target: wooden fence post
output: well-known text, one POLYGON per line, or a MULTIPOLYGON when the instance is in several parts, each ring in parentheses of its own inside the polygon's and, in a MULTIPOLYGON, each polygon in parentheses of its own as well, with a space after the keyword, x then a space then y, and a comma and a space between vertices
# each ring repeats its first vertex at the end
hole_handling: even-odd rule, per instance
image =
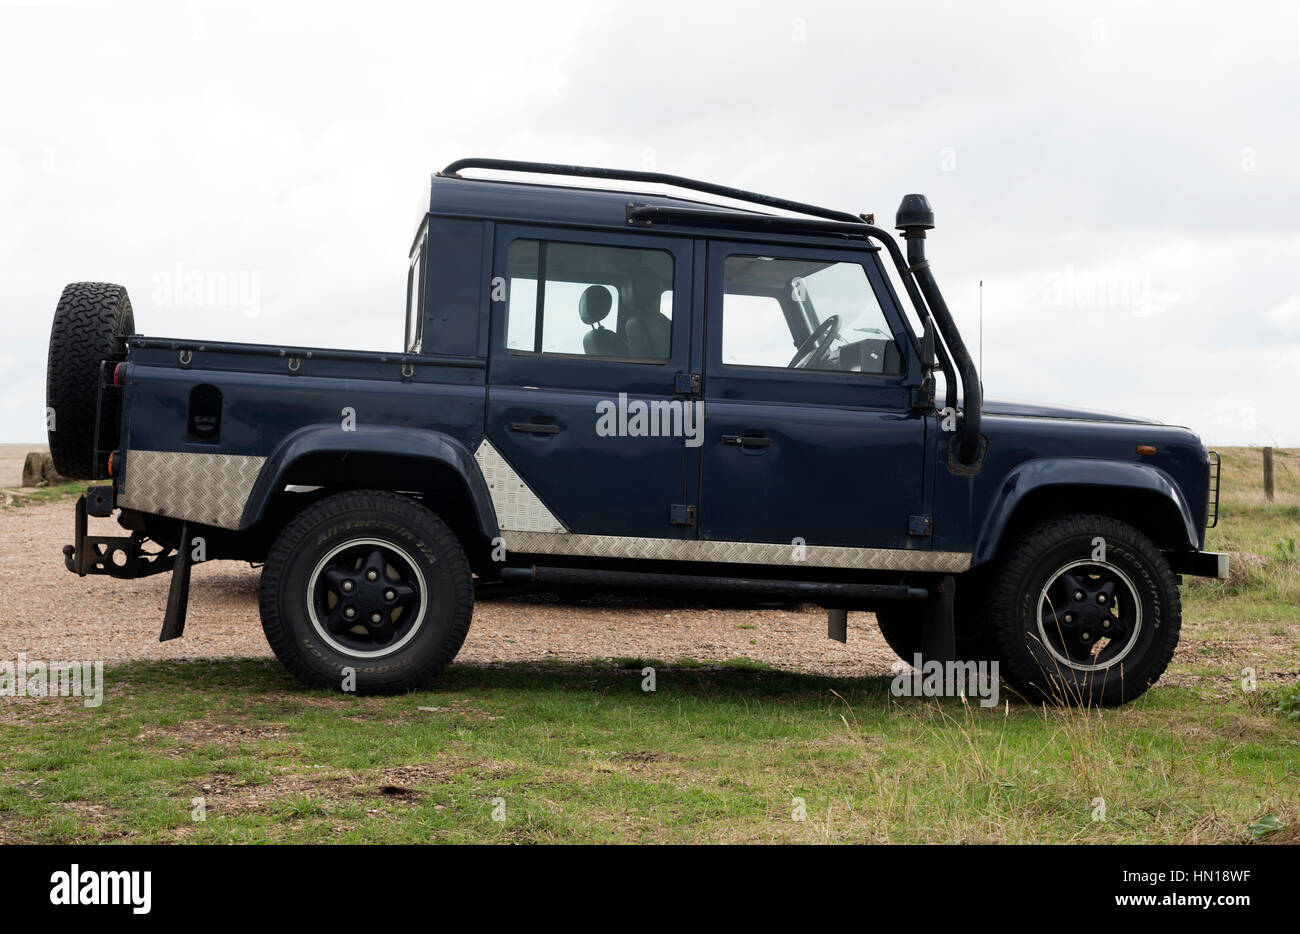
POLYGON ((1265 496, 1271 502, 1274 498, 1274 470, 1273 447, 1263 447, 1263 481, 1265 496))

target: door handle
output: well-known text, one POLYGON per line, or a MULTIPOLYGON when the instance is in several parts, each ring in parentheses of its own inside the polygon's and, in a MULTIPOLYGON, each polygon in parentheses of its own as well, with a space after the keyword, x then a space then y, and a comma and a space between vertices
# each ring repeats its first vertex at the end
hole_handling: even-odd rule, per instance
POLYGON ((553 434, 558 433, 561 429, 560 425, 532 422, 511 422, 508 427, 509 431, 538 434, 553 434))
POLYGON ((745 435, 722 435, 722 441, 724 445, 732 445, 744 447, 750 447, 761 448, 770 447, 772 443, 771 439, 766 437, 745 435))

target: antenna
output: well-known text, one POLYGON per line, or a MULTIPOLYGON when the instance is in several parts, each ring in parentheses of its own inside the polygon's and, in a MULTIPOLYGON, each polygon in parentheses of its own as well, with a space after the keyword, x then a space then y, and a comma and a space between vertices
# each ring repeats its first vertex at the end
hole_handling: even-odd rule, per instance
POLYGON ((983 385, 984 374, 983 359, 983 281, 979 279, 979 362, 980 380, 981 388, 983 385))

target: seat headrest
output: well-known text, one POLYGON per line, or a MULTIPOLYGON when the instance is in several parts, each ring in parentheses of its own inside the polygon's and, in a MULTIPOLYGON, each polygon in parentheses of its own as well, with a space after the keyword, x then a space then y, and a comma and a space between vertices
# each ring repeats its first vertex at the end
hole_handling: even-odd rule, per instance
POLYGON ((648 268, 643 266, 633 271, 629 283, 629 301, 642 315, 659 311, 660 297, 664 289, 660 276, 648 268))
POLYGON ((609 314, 612 304, 612 299, 609 291, 606 287, 599 285, 593 285, 584 290, 580 298, 579 307, 580 317, 584 324, 593 325, 601 321, 609 314))

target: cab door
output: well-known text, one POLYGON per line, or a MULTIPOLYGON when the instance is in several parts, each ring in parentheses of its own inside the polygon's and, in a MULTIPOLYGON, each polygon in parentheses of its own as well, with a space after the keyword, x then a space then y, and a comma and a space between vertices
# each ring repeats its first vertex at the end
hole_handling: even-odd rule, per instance
POLYGON ((895 303, 873 254, 865 249, 832 250, 716 241, 708 244, 704 378, 706 425, 700 481, 700 538, 723 541, 821 545, 889 549, 929 549, 923 527, 925 419, 909 405, 910 391, 922 379, 915 338, 895 303))
POLYGON ((691 335, 691 242, 684 240, 622 233, 615 235, 527 226, 500 226, 496 235, 492 324, 486 428, 492 470, 508 474, 516 492, 502 530, 576 533, 580 535, 665 538, 695 537, 693 525, 675 521, 695 499, 687 493, 685 438, 661 431, 666 411, 671 430, 673 403, 680 407, 676 375, 687 368, 691 335))

